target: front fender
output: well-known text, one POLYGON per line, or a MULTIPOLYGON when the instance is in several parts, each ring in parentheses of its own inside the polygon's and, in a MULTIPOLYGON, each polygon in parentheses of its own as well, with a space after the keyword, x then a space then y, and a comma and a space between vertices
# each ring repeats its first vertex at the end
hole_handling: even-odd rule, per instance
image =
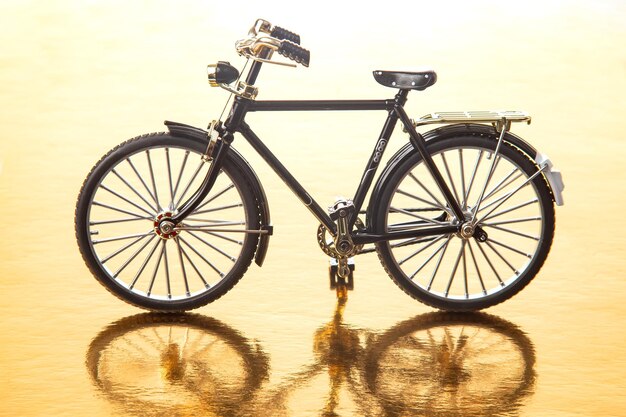
MULTIPOLYGON (((255 254, 255 263, 261 267, 266 255, 272 230, 269 207, 264 190, 256 174, 250 165, 243 157, 243 156, 231 146, 228 152, 228 156, 250 181, 261 215, 260 224, 262 230, 268 230, 269 233, 260 235, 259 242, 255 254)), ((185 137, 199 140, 208 144, 208 132, 199 128, 176 122, 164 121, 171 135, 181 137, 185 137)))
MULTIPOLYGON (((425 132, 423 136, 426 142, 443 139, 456 136, 467 135, 487 136, 498 140, 500 134, 492 127, 485 124, 455 124, 442 127, 425 132)), ((367 227, 370 228, 370 224, 376 204, 379 195, 386 183, 388 177, 398 163, 399 163, 409 154, 416 152, 410 142, 402 147, 391 157, 378 179, 371 195, 367 210, 367 227)), ((544 164, 541 154, 531 145, 523 139, 516 135, 510 132, 505 132, 504 140, 518 148, 530 158, 540 168, 544 164)), ((554 181, 550 181, 550 171, 545 169, 544 173, 557 204, 562 202, 561 192, 563 187, 557 188, 553 186, 554 181)))

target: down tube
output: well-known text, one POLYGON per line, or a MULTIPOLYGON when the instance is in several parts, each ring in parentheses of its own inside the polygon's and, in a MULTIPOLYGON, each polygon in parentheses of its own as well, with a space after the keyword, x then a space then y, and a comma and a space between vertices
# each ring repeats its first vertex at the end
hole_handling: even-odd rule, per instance
POLYGON ((337 234, 335 225, 328 215, 286 168, 267 147, 245 122, 242 122, 238 129, 239 131, 255 150, 268 164, 300 200, 311 212, 327 229, 334 237, 337 234))

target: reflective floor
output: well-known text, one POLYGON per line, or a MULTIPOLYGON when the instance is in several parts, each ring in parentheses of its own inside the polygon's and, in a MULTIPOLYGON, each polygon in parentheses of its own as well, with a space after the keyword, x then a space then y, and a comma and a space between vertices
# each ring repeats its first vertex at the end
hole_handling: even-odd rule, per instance
MULTIPOLYGON (((624 312, 626 261, 626 238, 618 220, 624 197, 626 58, 626 6, 621 2, 527 2, 523 6, 487 1, 424 5, 398 3, 397 10, 375 10, 347 5, 318 3, 305 14, 271 1, 260 11, 256 2, 242 2, 240 12, 205 3, 65 1, 37 3, 3 1, 0 60, 0 199, 5 216, 0 253, 0 415, 184 416, 189 415, 242 416, 620 416, 626 408, 626 350, 624 312), (548 260, 535 280, 513 299, 480 313, 462 315, 438 312, 409 298, 390 281, 374 254, 357 257, 353 291, 329 289, 328 260, 316 245, 316 221, 249 146, 236 138, 234 145, 252 163, 268 195, 275 232, 263 268, 252 266, 233 290, 214 303, 185 315, 148 314, 113 297, 92 277, 79 255, 74 236, 74 202, 85 176, 102 155, 122 141, 139 134, 162 130, 165 118, 202 127, 220 114, 228 94, 206 85, 205 65, 221 59, 242 66, 232 47, 258 16, 301 33, 303 45, 311 50, 311 67, 293 69, 267 66, 259 77, 260 99, 390 98, 393 93, 372 80, 371 70, 433 67, 438 73, 437 85, 410 95, 406 110, 413 118, 438 110, 523 109, 533 116, 532 125, 515 126, 513 131, 550 156, 565 177, 565 206, 556 208, 556 237, 548 260)), ((247 121, 324 207, 340 196, 351 197, 386 115, 382 112, 338 113, 252 114, 247 121)), ((407 141, 398 128, 389 144, 386 159, 407 141)))

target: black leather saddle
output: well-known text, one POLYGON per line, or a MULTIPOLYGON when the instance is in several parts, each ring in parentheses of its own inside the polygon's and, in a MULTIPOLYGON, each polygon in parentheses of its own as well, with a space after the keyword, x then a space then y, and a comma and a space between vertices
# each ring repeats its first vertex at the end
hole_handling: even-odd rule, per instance
POLYGON ((408 72, 390 71, 382 71, 378 70, 373 72, 374 77, 377 82, 382 85, 387 87, 403 89, 423 90, 432 85, 436 82, 437 77, 435 71, 408 72))

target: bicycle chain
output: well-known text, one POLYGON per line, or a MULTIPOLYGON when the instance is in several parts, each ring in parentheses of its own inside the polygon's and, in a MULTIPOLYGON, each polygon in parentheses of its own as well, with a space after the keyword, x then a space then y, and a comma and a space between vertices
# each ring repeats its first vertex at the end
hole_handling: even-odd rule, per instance
MULTIPOLYGON (((336 259, 341 257, 337 252, 334 247, 334 240, 329 243, 326 240, 326 235, 327 229, 321 224, 319 224, 317 232, 317 238, 318 244, 323 252, 328 256, 336 259)), ((365 225, 360 218, 356 219, 355 224, 358 229, 364 229, 365 225)), ((359 245, 355 245, 353 255, 358 254, 362 249, 364 245, 363 244, 359 245)))

